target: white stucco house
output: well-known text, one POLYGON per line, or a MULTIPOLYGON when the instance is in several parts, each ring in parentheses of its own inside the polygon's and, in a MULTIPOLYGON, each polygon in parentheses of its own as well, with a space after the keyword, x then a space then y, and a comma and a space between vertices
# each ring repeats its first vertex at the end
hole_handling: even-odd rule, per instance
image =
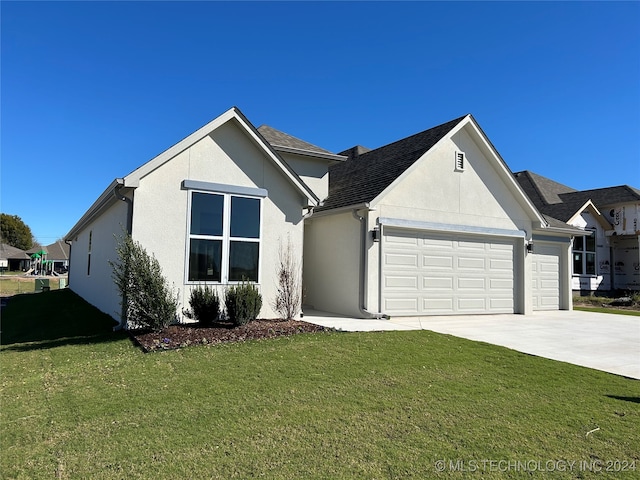
POLYGON ((545 217, 532 202, 471 114, 374 150, 356 146, 338 155, 266 126, 256 128, 235 106, 126 176, 114 180, 64 238, 71 246, 69 287, 103 311, 119 319, 119 300, 108 261, 115 259, 116 236, 125 229, 161 262, 165 276, 179 289, 182 306, 187 306, 191 287, 205 283, 222 288, 246 278, 257 284, 264 298, 262 317, 274 317, 270 304, 275 295, 278 252, 283 241, 290 241, 303 266, 304 307, 356 317, 496 313, 529 313, 538 309, 571 309, 571 240, 585 232, 560 221, 545 217))
POLYGON ((517 180, 539 210, 545 215, 562 221, 585 231, 586 236, 574 238, 572 250, 572 290, 584 294, 600 292, 607 294, 620 291, 640 291, 640 190, 631 186, 626 185, 579 191, 529 171, 515 173, 517 180))

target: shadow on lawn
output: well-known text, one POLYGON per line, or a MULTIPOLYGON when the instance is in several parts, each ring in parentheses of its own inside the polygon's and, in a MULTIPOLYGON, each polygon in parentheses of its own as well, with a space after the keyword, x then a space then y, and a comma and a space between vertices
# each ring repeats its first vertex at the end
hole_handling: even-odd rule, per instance
POLYGON ((126 337, 126 333, 112 331, 117 322, 110 317, 89 304, 69 289, 65 289, 35 294, 26 294, 10 297, 6 305, 2 307, 1 340, 2 350, 23 351, 52 348, 65 345, 89 344, 115 341, 126 337))
POLYGON ((606 395, 607 397, 618 400, 631 402, 634 403, 640 403, 640 397, 630 397, 622 396, 610 395, 606 395))

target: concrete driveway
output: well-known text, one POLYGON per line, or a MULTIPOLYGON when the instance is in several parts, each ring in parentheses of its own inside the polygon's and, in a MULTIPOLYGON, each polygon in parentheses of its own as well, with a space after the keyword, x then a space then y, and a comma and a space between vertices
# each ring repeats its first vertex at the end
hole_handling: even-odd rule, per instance
POLYGON ((313 323, 346 331, 428 330, 436 332, 507 347, 521 352, 608 372, 640 380, 640 317, 576 311, 535 312, 531 315, 490 315, 411 317, 397 317, 390 320, 368 320, 343 317, 323 312, 306 311, 303 320, 313 323))

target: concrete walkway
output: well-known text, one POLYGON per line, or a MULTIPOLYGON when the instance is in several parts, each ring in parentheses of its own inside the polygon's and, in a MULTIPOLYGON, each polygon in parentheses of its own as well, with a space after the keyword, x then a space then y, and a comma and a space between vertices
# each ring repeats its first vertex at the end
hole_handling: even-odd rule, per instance
POLYGON ((531 315, 489 315, 410 317, 397 317, 390 320, 373 320, 349 318, 323 312, 305 311, 304 321, 345 331, 427 330, 506 347, 525 353, 608 372, 640 380, 640 317, 633 316, 574 311, 535 312, 531 315))

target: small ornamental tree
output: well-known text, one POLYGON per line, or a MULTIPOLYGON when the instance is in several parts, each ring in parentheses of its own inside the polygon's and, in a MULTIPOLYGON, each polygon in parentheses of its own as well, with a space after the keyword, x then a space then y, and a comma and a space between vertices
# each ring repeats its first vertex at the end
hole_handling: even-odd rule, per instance
POLYGON ((140 328, 161 331, 175 321, 178 304, 178 296, 163 275, 160 264, 154 256, 148 254, 139 242, 133 241, 130 234, 118 238, 116 250, 118 257, 118 261, 109 261, 112 271, 112 277, 121 295, 122 320, 126 322, 127 328, 140 328))
POLYGON ((225 297, 225 305, 228 319, 236 326, 244 325, 257 318, 262 306, 262 297, 255 285, 243 282, 242 284, 231 287, 227 289, 225 297))
POLYGON ((279 250, 279 263, 277 275, 277 291, 276 296, 272 303, 273 309, 283 318, 287 320, 295 318, 301 310, 302 290, 300 268, 299 263, 296 258, 294 249, 289 237, 285 246, 280 241, 279 250))

